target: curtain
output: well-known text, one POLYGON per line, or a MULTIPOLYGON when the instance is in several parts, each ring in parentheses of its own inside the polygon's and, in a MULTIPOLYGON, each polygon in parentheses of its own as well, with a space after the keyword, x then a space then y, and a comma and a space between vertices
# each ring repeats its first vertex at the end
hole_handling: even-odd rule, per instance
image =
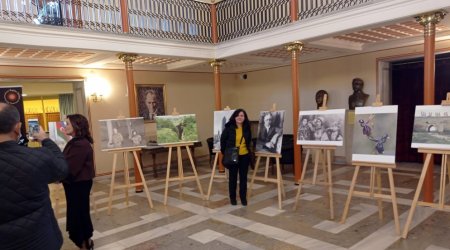
POLYGON ((73 94, 60 94, 59 97, 60 115, 61 120, 65 119, 66 115, 73 114, 74 112, 74 98, 73 94))

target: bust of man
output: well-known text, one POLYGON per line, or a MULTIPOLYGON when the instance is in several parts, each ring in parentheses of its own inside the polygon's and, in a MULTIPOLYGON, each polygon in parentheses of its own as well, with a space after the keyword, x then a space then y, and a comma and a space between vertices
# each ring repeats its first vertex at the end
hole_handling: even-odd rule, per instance
POLYGON ((355 107, 360 107, 364 106, 369 96, 368 94, 364 93, 362 89, 363 89, 364 84, 363 80, 359 78, 355 78, 352 82, 353 94, 349 96, 349 101, 348 99, 349 105, 349 109, 354 111, 355 107))
POLYGON ((329 95, 328 95, 327 91, 324 90, 320 90, 316 92, 315 101, 316 99, 317 108, 318 110, 321 106, 322 107, 324 99, 324 95, 326 94, 327 95, 327 99, 329 99, 329 95))

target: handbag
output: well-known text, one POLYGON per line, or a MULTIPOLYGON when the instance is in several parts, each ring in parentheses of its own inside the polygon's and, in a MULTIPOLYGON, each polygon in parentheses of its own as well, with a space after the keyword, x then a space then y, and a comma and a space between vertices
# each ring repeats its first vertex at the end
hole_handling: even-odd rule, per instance
POLYGON ((239 149, 240 145, 242 142, 243 137, 241 137, 239 147, 231 147, 227 148, 224 150, 224 154, 222 160, 222 164, 228 169, 233 168, 238 166, 239 162, 239 149))

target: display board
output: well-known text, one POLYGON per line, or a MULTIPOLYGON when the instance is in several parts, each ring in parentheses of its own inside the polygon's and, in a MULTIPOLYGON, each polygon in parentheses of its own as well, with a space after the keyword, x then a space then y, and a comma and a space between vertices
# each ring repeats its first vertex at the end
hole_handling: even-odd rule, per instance
POLYGON ((62 121, 57 121, 59 122, 50 122, 48 123, 49 133, 49 138, 57 144, 59 148, 60 148, 62 152, 67 143, 71 138, 72 137, 68 135, 67 136, 65 132, 66 122, 62 121))
POLYGON ((343 146, 345 127, 345 109, 332 109, 330 110, 320 110, 300 111, 299 114, 297 140, 297 144, 304 145, 312 145, 335 146, 343 146))
POLYGON ((283 127, 285 111, 281 110, 279 111, 261 111, 259 121, 257 138, 256 147, 256 152, 273 153, 281 154, 282 139, 283 131, 283 127))
POLYGON ((145 133, 144 128, 144 120, 142 116, 137 118, 110 119, 103 120, 99 120, 101 141, 100 143, 102 151, 131 148, 142 147, 146 145, 144 138, 145 133))
POLYGON ((416 106, 414 123, 411 147, 416 148, 439 149, 450 150, 450 106, 432 105, 425 105, 423 106, 416 106))
POLYGON ((356 107, 355 112, 355 119, 353 135, 352 157, 352 161, 383 163, 395 163, 396 140, 397 128, 397 118, 398 106, 394 105, 390 106, 370 107, 356 107))
POLYGON ((229 120, 229 119, 235 110, 223 110, 221 111, 214 111, 214 121, 213 142, 213 149, 218 150, 220 150, 220 138, 225 126, 225 125, 229 120))
POLYGON ((195 114, 186 114, 184 115, 156 116, 157 130, 157 144, 174 144, 179 143, 194 142, 198 141, 197 123, 195 114))

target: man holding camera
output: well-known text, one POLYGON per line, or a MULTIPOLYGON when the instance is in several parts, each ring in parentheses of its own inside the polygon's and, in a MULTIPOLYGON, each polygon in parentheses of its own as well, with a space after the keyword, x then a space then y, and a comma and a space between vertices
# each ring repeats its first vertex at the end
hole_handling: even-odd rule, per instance
POLYGON ((48 184, 64 179, 69 171, 63 155, 57 145, 47 137, 42 128, 32 136, 42 144, 42 148, 30 148, 17 144, 17 140, 21 137, 20 129, 21 125, 19 112, 13 105, 0 103, 0 222, 0 249, 60 249, 63 241, 61 233, 54 215, 49 196, 48 184))

